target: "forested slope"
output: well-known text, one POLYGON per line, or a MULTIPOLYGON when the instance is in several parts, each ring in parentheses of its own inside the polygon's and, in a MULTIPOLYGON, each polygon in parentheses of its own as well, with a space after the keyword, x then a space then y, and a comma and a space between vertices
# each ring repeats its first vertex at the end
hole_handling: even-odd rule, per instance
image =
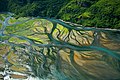
POLYGON ((52 17, 65 20, 66 21, 68 21, 81 24, 84 26, 100 27, 109 28, 120 28, 120 0, 0 0, 0 12, 4 12, 9 11, 14 13, 20 16, 35 16, 48 17, 52 17))

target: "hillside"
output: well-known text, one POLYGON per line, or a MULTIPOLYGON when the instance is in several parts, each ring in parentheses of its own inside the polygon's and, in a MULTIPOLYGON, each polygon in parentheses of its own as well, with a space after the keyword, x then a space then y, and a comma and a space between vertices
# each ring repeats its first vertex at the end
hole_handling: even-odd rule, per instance
POLYGON ((75 23, 82 24, 84 26, 106 28, 115 28, 120 29, 120 1, 118 0, 0 0, 0 12, 4 12, 9 11, 14 13, 19 16, 34 16, 49 17, 53 17, 58 19, 62 19, 66 21, 74 22, 75 23))

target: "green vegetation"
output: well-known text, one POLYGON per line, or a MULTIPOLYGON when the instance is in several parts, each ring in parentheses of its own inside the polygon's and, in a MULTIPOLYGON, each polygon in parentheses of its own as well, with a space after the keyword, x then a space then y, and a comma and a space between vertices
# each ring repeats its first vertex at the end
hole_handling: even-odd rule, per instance
POLYGON ((113 1, 115 0, 93 0, 95 1, 89 0, 72 0, 69 4, 62 8, 63 9, 59 12, 58 16, 64 20, 66 20, 81 24, 85 26, 100 27, 116 28, 120 28, 120 16, 119 18, 120 12, 119 13, 120 9, 120 2, 119 0, 113 1))
POLYGON ((9 11, 14 13, 19 16, 33 16, 48 17, 52 17, 65 20, 66 21, 74 22, 75 23, 82 24, 84 26, 106 28, 115 28, 120 29, 120 1, 118 0, 0 0, 0 12, 5 12, 9 11))

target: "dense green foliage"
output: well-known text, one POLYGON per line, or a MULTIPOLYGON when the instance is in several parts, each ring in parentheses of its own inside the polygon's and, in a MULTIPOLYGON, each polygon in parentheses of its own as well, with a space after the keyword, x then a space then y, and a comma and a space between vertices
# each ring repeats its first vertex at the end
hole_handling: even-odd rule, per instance
POLYGON ((103 27, 116 28, 120 28, 120 2, 119 0, 93 0, 94 1, 90 0, 76 0, 78 1, 72 0, 69 4, 64 7, 59 13, 59 17, 65 20, 66 20, 79 23, 85 26, 90 26, 103 27))
POLYGON ((105 27, 112 28, 120 28, 120 1, 118 0, 0 0, 0 10, 1 12, 8 11, 12 12, 20 16, 33 16, 50 17, 54 17, 59 19, 63 19, 63 20, 72 22, 81 24, 85 26, 100 27, 102 27, 107 28, 105 27))

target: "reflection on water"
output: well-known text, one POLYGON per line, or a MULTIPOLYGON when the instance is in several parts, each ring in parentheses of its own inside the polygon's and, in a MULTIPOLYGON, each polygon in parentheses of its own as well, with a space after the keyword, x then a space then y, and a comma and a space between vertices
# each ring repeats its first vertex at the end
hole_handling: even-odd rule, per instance
POLYGON ((59 20, 52 19, 30 18, 23 17, 21 18, 16 19, 12 17, 10 16, 12 15, 1 14, 0 17, 0 29, 1 27, 0 34, 0 80, 4 79, 8 79, 12 80, 14 79, 21 80, 120 80, 120 31, 116 30, 107 30, 91 28, 86 28, 72 24, 70 22, 70 24, 63 22, 59 20))

